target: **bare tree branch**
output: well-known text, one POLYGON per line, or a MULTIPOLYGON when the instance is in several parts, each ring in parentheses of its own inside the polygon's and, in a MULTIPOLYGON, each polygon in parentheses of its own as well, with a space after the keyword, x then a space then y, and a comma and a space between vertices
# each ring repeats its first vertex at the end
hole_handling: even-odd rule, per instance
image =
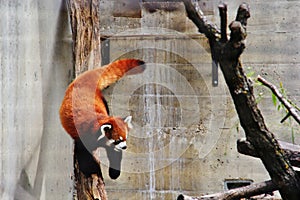
POLYGON ((229 190, 224 192, 208 195, 201 196, 199 197, 192 197, 185 195, 181 195, 176 199, 179 200, 226 200, 239 199, 243 198, 247 198, 255 196, 262 194, 266 194, 274 191, 278 189, 276 185, 275 185, 271 180, 260 183, 252 184, 247 186, 229 190))
POLYGON ((295 108, 290 104, 288 100, 283 97, 283 96, 280 92, 275 85, 272 84, 262 77, 258 75, 257 80, 260 82, 265 86, 269 88, 272 92, 279 100, 285 107, 288 111, 291 117, 292 116, 300 125, 300 117, 297 113, 295 108))
POLYGON ((214 41, 218 38, 220 38, 220 31, 217 27, 216 25, 209 23, 201 10, 199 10, 197 11, 193 5, 190 0, 182 0, 185 6, 186 12, 188 16, 189 20, 190 18, 198 28, 198 30, 200 33, 204 33, 206 37, 210 40, 214 41))
MULTIPOLYGON (((299 145, 295 145, 281 141, 278 141, 283 150, 284 150, 287 157, 291 163, 292 166, 299 167, 300 169, 300 147, 299 145)), ((248 141, 244 139, 241 139, 237 141, 237 148, 238 152, 242 154, 251 156, 259 158, 258 154, 253 146, 248 141)))
POLYGON ((237 21, 241 22, 241 23, 245 28, 247 25, 247 19, 250 18, 250 6, 246 3, 242 3, 239 7, 237 13, 235 21, 237 21))
POLYGON ((223 3, 218 6, 219 10, 221 23, 220 22, 221 26, 221 40, 219 40, 223 43, 226 43, 228 41, 227 34, 227 4, 225 3, 223 3))

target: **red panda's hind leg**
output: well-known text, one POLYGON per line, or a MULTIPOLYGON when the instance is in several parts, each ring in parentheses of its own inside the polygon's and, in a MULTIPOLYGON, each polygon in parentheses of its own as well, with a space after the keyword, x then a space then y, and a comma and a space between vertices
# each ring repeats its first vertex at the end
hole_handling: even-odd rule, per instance
POLYGON ((75 141, 74 154, 74 161, 75 163, 77 159, 79 170, 87 177, 91 177, 93 173, 94 174, 97 174, 103 181, 103 178, 100 166, 99 165, 95 160, 91 152, 88 151, 80 139, 76 139, 75 141))

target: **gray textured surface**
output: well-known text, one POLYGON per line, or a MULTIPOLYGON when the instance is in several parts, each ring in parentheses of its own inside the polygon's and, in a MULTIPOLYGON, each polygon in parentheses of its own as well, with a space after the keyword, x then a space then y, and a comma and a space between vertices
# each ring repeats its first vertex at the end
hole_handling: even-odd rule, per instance
MULTIPOLYGON (((107 175, 106 159, 103 153, 103 171, 109 199, 174 199, 181 192, 193 195, 220 191, 224 189, 223 179, 248 178, 256 182, 268 179, 268 174, 259 160, 240 155, 236 151, 236 140, 244 136, 242 129, 237 130, 238 120, 221 73, 219 87, 211 87, 211 63, 205 38, 195 35, 197 30, 185 16, 166 12, 149 13, 142 10, 143 19, 137 18, 112 17, 114 1, 101 1, 101 28, 103 35, 112 35, 110 43, 110 59, 129 57, 141 58, 150 63, 144 74, 127 77, 105 91, 112 113, 119 115, 133 114, 135 128, 130 134, 127 150, 124 154, 121 177, 113 182, 107 175), (161 27, 184 31, 180 33, 161 27)), ((0 199, 12 199, 21 197, 41 199, 72 199, 72 141, 60 126, 58 115, 58 109, 66 87, 70 80, 71 68, 71 35, 64 1, 14 1, 1 2, 0 38, 1 52, 0 60, 1 66, 0 74, 1 130, 0 151, 1 155, 0 174, 0 199)), ((262 75, 270 81, 277 84, 282 81, 291 99, 300 104, 300 77, 299 50, 300 44, 298 11, 300 6, 299 1, 281 1, 250 1, 251 13, 248 29, 247 48, 242 57, 245 69, 262 75)), ((283 126, 278 123, 283 115, 273 106, 269 90, 256 88, 258 92, 265 92, 260 106, 270 129, 282 140, 291 141, 291 127, 287 124, 283 126)), ((233 20, 238 6, 242 1, 228 2, 229 21, 233 20)), ((300 143, 299 126, 293 123, 296 143, 300 143)), ((218 23, 217 2, 215 4, 214 14, 207 18, 218 23)), ((182 11, 181 5, 176 12, 182 11)))
POLYGON ((0 23, 1 31, 1 71, 1 132, 0 149, 1 155, 0 174, 1 186, 0 199, 14 199, 14 192, 17 199, 27 199, 34 196, 34 199, 71 199, 72 182, 70 178, 72 167, 72 152, 72 143, 62 129, 58 119, 58 108, 66 86, 69 80, 68 75, 71 65, 71 46, 69 37, 68 20, 64 9, 61 1, 2 1, 1 6, 1 19, 0 23))

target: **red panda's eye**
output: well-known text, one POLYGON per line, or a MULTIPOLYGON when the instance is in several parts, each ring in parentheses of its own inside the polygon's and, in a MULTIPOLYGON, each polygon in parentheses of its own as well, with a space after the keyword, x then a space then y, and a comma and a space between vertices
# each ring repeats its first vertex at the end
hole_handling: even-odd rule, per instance
POLYGON ((120 140, 115 140, 114 145, 117 145, 123 141, 120 140))

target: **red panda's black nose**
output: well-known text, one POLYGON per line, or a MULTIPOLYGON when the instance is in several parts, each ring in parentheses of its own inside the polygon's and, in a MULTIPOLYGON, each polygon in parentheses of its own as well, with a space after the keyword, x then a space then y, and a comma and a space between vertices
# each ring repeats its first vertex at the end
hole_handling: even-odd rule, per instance
POLYGON ((127 146, 125 146, 121 148, 124 150, 127 149, 127 146))

